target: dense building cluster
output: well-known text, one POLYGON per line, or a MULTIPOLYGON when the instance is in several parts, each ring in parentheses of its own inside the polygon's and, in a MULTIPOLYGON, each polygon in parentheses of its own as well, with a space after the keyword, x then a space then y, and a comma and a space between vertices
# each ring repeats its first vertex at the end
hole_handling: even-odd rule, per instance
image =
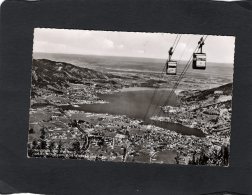
MULTIPOLYGON (((95 114, 76 111, 64 111, 65 115, 56 108, 49 107, 31 111, 30 134, 30 141, 28 145, 28 153, 30 157, 48 157, 57 158, 61 157, 68 158, 82 158, 90 160, 96 160, 130 162, 144 162, 188 164, 204 150, 208 149, 211 156, 215 152, 220 153, 222 143, 227 140, 220 138, 218 139, 214 136, 208 136, 203 138, 199 138, 194 136, 186 136, 151 125, 143 125, 141 121, 129 119, 125 116, 117 116, 105 114, 95 114), (37 123, 31 121, 36 120, 35 117, 40 117, 43 122, 37 123), (169 157, 163 154, 169 152, 169 157), (82 132, 79 128, 83 130, 82 132)), ((211 163, 211 157, 205 164, 216 165, 216 163, 211 163)))

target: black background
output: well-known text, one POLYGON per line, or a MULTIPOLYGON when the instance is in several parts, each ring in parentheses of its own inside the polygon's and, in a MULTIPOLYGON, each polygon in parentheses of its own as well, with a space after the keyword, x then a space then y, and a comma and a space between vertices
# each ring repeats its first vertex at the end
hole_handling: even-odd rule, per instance
POLYGON ((63 0, 43 0, 35 2, 7 0, 1 7, 1 25, 0 98, 0 178, 1 182, 7 184, 20 192, 31 192, 53 194, 138 194, 191 194, 195 195, 219 191, 232 191, 247 194, 252 194, 252 173, 251 169, 252 163, 252 114, 252 95, 251 91, 252 87, 252 38, 252 4, 248 2, 234 2, 230 3, 202 0, 116 0, 63 0), (133 164, 97 162, 91 162, 83 160, 31 159, 26 158, 26 147, 28 134, 29 102, 31 79, 32 50, 33 40, 33 29, 36 27, 99 30, 149 32, 160 32, 215 35, 236 35, 235 57, 231 146, 231 163, 229 168, 215 167, 133 164))

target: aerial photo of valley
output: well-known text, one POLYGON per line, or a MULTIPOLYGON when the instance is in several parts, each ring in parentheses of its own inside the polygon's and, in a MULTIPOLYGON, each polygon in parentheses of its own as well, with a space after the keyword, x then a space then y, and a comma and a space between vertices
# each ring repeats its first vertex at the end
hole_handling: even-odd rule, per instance
POLYGON ((53 158, 136 163, 149 163, 190 165, 229 166, 231 130, 234 47, 234 37, 227 36, 199 35, 182 35, 163 33, 144 33, 74 30, 54 29, 43 29, 37 28, 34 32, 33 56, 31 74, 31 85, 30 116, 28 134, 27 154, 29 158, 53 158), (193 53, 206 55, 206 59, 194 57, 193 53), (176 61, 176 67, 168 65, 172 61, 176 61), (177 73, 170 74, 170 68, 177 73))

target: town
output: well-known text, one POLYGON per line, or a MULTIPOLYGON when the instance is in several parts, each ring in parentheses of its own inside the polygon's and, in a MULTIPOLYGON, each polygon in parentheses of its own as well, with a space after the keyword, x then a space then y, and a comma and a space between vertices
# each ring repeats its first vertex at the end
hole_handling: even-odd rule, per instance
POLYGON ((103 74, 90 70, 83 70, 72 65, 64 63, 60 63, 47 60, 34 60, 32 89, 31 96, 30 123, 28 142, 28 157, 61 158, 84 159, 98 161, 155 163, 176 164, 186 165, 188 164, 222 166, 228 166, 230 133, 231 109, 231 102, 230 97, 232 85, 228 85, 228 90, 216 89, 203 91, 207 94, 201 97, 202 91, 198 90, 181 90, 178 94, 181 104, 177 107, 166 106, 162 108, 168 116, 153 116, 151 120, 166 121, 181 124, 185 126, 196 127, 204 132, 205 136, 201 137, 197 137, 193 135, 183 135, 170 130, 156 126, 152 124, 147 124, 143 121, 128 117, 125 115, 115 115, 99 113, 93 113, 72 109, 65 109, 65 106, 70 105, 77 108, 82 104, 105 104, 109 103, 100 98, 97 94, 119 93, 122 88, 133 87, 153 87, 158 86, 162 87, 167 81, 161 80, 149 73, 155 79, 139 74, 103 74), (46 77, 47 73, 53 71, 53 77, 46 77), (64 78, 61 74, 65 74, 64 78))

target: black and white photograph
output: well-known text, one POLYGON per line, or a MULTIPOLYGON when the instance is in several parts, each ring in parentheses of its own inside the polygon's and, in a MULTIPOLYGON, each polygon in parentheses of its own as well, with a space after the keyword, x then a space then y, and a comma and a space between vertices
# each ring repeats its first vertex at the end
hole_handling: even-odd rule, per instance
POLYGON ((230 148, 232 108, 232 97, 235 49, 235 36, 193 34, 182 34, 158 32, 130 32, 36 28, 34 30, 31 81, 30 105, 27 153, 28 158, 52 158, 131 163, 144 163, 215 166, 229 167, 231 153, 230 148))

